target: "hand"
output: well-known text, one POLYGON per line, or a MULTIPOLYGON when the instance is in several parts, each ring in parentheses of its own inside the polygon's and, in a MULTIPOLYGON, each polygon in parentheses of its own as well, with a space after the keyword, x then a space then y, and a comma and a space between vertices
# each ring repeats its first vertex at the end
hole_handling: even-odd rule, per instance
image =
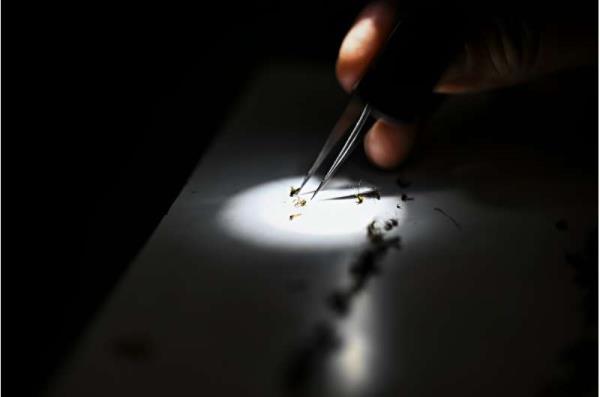
MULTIPOLYGON (((463 51, 444 73, 434 90, 439 93, 454 94, 474 92, 518 84, 536 77, 597 60, 597 23, 593 17, 562 13, 555 19, 529 21, 518 19, 491 20, 476 38, 465 43, 463 51)), ((336 69, 338 79, 345 91, 350 91, 360 79, 380 49, 393 28, 396 20, 396 6, 392 1, 379 0, 367 6, 361 13, 343 41, 339 53, 336 69)), ((364 145, 367 155, 373 163, 383 168, 397 167, 408 155, 412 147, 419 127, 415 124, 394 124, 378 119, 365 136, 364 145)))

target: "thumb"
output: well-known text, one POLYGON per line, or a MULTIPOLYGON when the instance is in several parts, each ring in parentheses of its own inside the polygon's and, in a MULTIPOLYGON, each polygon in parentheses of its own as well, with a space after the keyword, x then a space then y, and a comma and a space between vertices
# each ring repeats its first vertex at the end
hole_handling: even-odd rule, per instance
POLYGON ((594 22, 585 23, 585 19, 562 17, 554 19, 551 18, 537 21, 520 18, 496 18, 481 29, 480 34, 465 42, 463 50, 442 76, 435 89, 438 93, 462 93, 479 91, 513 85, 564 69, 594 62, 597 57, 597 46, 594 22))

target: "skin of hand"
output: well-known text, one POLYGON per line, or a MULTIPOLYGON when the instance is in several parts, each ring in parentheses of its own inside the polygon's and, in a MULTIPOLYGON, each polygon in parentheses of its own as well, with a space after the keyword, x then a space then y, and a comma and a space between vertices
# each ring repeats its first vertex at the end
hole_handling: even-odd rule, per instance
MULTIPOLYGON (((558 23, 553 19, 544 23, 531 23, 521 19, 490 19, 478 35, 467 41, 462 52, 443 74, 434 91, 446 94, 463 94, 513 85, 567 68, 597 61, 597 33, 595 23, 588 20, 583 23, 576 17, 572 18, 561 16, 558 23)), ((341 44, 336 65, 336 75, 342 87, 349 93, 364 74, 391 32, 396 21, 397 3, 387 0, 379 0, 365 6, 341 44)), ((364 147, 368 158, 376 165, 387 170, 396 167, 404 161, 409 154, 420 126, 416 124, 394 124, 378 119, 364 137, 364 147)))

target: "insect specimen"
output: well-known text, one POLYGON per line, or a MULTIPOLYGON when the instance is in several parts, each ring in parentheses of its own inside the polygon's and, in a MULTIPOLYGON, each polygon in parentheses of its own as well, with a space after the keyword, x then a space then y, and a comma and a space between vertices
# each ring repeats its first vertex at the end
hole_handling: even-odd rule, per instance
POLYGON ((370 223, 367 227, 367 235, 369 239, 372 243, 380 243, 384 241, 384 234, 389 231, 398 226, 399 224, 398 219, 392 218, 385 221, 382 225, 375 220, 370 223))
POLYGON ((367 227, 367 235, 370 241, 375 243, 380 242, 383 240, 383 232, 381 228, 377 225, 376 221, 372 221, 367 227))
POLYGON ((293 202, 294 206, 297 207, 304 207, 307 203, 306 199, 300 198, 301 197, 296 197, 293 202))
POLYGON ((393 218, 388 220, 384 223, 384 229, 385 231, 389 231, 390 230, 398 225, 398 220, 393 218))

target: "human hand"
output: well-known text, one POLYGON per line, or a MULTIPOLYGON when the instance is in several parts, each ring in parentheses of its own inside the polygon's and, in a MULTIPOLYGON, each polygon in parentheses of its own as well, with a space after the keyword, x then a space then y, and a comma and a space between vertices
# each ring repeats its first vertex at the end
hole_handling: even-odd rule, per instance
MULTIPOLYGON (((465 43, 463 51, 447 69, 434 89, 437 93, 450 94, 459 94, 475 92, 514 85, 564 69, 597 61, 597 22, 584 12, 558 14, 558 18, 547 17, 534 20, 525 18, 507 18, 491 20, 485 24, 477 36, 465 43)), ((393 29, 396 19, 397 5, 392 1, 378 0, 365 7, 343 41, 338 56, 336 71, 339 82, 346 91, 351 91, 363 75, 393 29)), ((397 124, 378 119, 365 136, 364 147, 367 155, 372 162, 383 168, 394 168, 405 160, 413 146, 419 128, 419 124, 397 124)))

